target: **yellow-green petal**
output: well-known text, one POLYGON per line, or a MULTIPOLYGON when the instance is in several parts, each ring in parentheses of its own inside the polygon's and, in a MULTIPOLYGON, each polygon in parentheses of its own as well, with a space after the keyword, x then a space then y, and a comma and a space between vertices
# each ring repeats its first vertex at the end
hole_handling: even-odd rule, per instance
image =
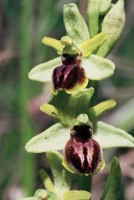
POLYGON ((83 57, 87 57, 88 56, 98 47, 108 38, 108 34, 106 33, 102 33, 98 34, 94 37, 91 39, 87 40, 80 44, 80 48, 82 51, 82 53, 83 57))
POLYGON ((63 51, 64 45, 60 42, 62 41, 52 38, 48 37, 44 37, 42 40, 42 42, 46 45, 51 47, 57 50, 57 51, 61 56, 62 53, 62 49, 63 51))

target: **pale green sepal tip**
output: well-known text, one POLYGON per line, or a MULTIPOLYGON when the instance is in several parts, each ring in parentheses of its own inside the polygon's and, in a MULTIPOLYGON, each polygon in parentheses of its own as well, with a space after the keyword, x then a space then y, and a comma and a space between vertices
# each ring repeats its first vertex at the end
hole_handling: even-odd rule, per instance
POLYGON ((68 126, 66 126, 60 123, 56 123, 43 132, 35 136, 30 140, 28 142, 26 145, 25 149, 29 152, 36 153, 42 153, 47 151, 56 150, 62 150, 69 139, 70 137, 70 132, 68 126))
POLYGON ((99 143, 101 147, 105 149, 105 148, 122 147, 134 147, 134 137, 133 137, 125 131, 121 129, 115 127, 107 124, 103 122, 99 121, 98 121, 96 125, 96 127, 95 131, 93 135, 93 139, 94 139, 99 143))
POLYGON ((115 67, 115 66, 113 62, 109 60, 98 56, 93 54, 92 54, 87 58, 83 58, 82 63, 82 65, 85 70, 86 75, 89 79, 94 80, 102 80, 109 77, 113 75, 115 67))
POLYGON ((50 82, 52 78, 52 73, 55 68, 61 65, 62 65, 61 58, 62 57, 58 57, 49 61, 38 65, 31 70, 28 75, 29 79, 41 82, 50 82))

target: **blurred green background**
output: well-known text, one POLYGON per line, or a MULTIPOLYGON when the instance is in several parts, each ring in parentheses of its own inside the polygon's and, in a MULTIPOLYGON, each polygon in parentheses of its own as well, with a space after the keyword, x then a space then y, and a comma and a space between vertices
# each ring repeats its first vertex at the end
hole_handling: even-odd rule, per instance
MULTIPOLYGON (((87 20, 86 11, 87 0, 32 0, 0 0, 0 153, 0 200, 18 200, 25 196, 32 195, 37 188, 42 187, 39 177, 38 172, 41 167, 45 167, 49 172, 49 167, 44 155, 34 155, 27 153, 24 148, 27 141, 34 135, 45 129, 52 123, 52 119, 43 114, 39 110, 39 106, 48 100, 50 95, 50 85, 29 81, 27 75, 31 68, 38 64, 53 58, 56 56, 56 52, 50 48, 44 46, 41 42, 43 36, 49 36, 60 39, 65 33, 63 22, 63 5, 72 2, 77 3, 82 14, 87 20)), ((119 41, 111 53, 109 58, 115 62, 116 66, 115 75, 109 79, 99 82, 97 93, 97 102, 109 98, 114 98, 117 102, 117 107, 102 117, 103 120, 118 127, 122 128, 130 132, 133 136, 134 130, 134 53, 133 49, 134 43, 134 0, 125 0, 126 20, 126 25, 119 41)), ((121 200, 134 200, 134 149, 121 148, 123 149, 113 149, 105 151, 105 157, 107 165, 104 171, 101 175, 96 175, 93 179, 92 196, 92 200, 98 200, 102 192, 109 169, 109 163, 113 155, 117 155, 120 160, 123 173, 121 200)))

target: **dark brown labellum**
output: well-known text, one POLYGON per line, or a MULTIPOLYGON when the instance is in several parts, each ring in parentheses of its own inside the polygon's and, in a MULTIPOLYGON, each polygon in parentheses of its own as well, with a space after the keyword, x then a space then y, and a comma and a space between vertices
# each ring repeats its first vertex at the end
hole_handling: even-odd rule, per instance
POLYGON ((54 88, 55 89, 72 89, 77 83, 79 84, 83 84, 83 81, 84 83, 86 78, 85 74, 84 69, 78 65, 77 64, 73 64, 71 65, 67 65, 69 66, 63 65, 58 67, 54 69, 52 76, 52 80, 54 88))
POLYGON ((83 140, 82 138, 77 136, 77 139, 76 137, 72 137, 67 143, 65 147, 64 153, 65 159, 69 166, 73 169, 79 173, 84 174, 93 174, 98 170, 99 166, 102 161, 102 154, 101 149, 98 143, 94 140, 90 138, 90 139, 83 140))

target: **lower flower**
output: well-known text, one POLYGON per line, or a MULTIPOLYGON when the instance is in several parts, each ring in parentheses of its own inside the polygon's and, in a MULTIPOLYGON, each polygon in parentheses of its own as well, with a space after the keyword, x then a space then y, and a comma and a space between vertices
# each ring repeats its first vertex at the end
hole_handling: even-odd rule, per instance
MULTIPOLYGON (((64 161, 63 165, 69 170, 72 172, 76 173, 85 174, 83 175, 95 174, 103 169, 105 165, 104 163, 102 150, 100 146, 96 141, 91 138, 91 132, 90 134, 91 127, 86 126, 88 125, 85 125, 81 126, 77 126, 77 133, 76 130, 76 126, 75 129, 75 133, 76 134, 71 134, 71 138, 67 143, 64 150, 64 161)), ((73 133, 74 133, 74 131, 72 131, 73 133)))

